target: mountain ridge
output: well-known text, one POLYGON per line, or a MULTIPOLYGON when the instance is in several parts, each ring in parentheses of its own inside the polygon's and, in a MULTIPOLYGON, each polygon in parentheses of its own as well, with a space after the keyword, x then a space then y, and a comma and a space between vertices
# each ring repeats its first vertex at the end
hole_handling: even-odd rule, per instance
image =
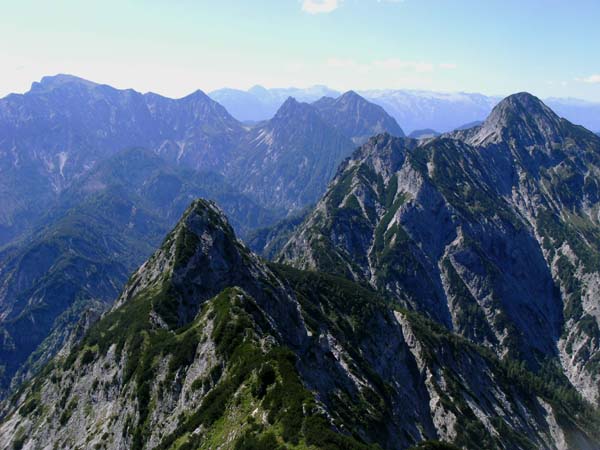
POLYGON ((265 448, 308 446, 319 449, 403 449, 426 439, 441 439, 469 449, 540 446, 558 446, 565 449, 593 449, 599 440, 592 411, 566 388, 560 396, 558 385, 541 383, 517 365, 511 365, 410 312, 390 308, 374 292, 335 277, 266 264, 246 249, 236 238, 221 211, 212 203, 199 199, 191 205, 157 251, 135 273, 110 312, 88 330, 80 343, 51 363, 4 406, 0 436, 14 446, 108 446, 119 449, 211 447, 228 441, 234 447, 261 445, 265 448), (512 408, 506 397, 518 399, 522 413, 512 408), (241 272, 226 270, 233 263, 241 272))
MULTIPOLYGON (((274 216, 231 187, 224 189, 225 184, 217 174, 189 172, 167 163, 151 151, 137 148, 124 150, 101 162, 68 188, 49 214, 21 241, 9 245, 0 256, 0 309, 2 316, 0 327, 4 339, 0 349, 3 369, 0 384, 4 395, 9 384, 16 385, 22 378, 14 372, 22 372, 20 365, 29 357, 47 359, 60 349, 62 340, 47 341, 46 337, 69 328, 63 318, 74 317, 72 309, 85 310, 88 304, 98 310, 98 301, 107 308, 120 290, 132 270, 154 251, 163 236, 186 208, 190 197, 207 196, 217 199, 230 214, 239 231, 272 223, 274 216)), ((38 361, 32 360, 30 365, 38 367, 38 361)), ((62 339, 69 339, 65 331, 62 339)))
POLYGON ((21 95, 12 95, 0 100, 0 161, 2 208, 0 212, 0 244, 5 243, 34 222, 47 204, 52 203, 69 184, 99 161, 124 148, 139 146, 153 149, 166 159, 177 164, 185 164, 195 169, 212 170, 222 164, 222 160, 242 134, 242 126, 220 106, 203 94, 193 94, 179 101, 172 100, 152 94, 144 95, 131 90, 120 90, 68 76, 44 78, 44 84, 53 88, 32 91, 21 95), (223 131, 218 135, 213 131, 218 128, 223 131))
POLYGON ((558 364, 580 392, 594 403, 600 398, 595 367, 599 356, 596 287, 600 269, 597 260, 599 221, 597 216, 598 202, 600 140, 589 131, 559 118, 532 95, 522 94, 503 100, 483 125, 417 143, 382 135, 373 138, 342 165, 326 194, 284 245, 276 260, 299 268, 334 273, 371 285, 474 341, 528 362, 534 371, 548 358, 558 364))
MULTIPOLYGON (((31 374, 39 365, 35 358, 48 359, 69 336, 68 327, 77 323, 72 307, 80 311, 110 302, 124 282, 128 272, 152 251, 161 233, 172 225, 192 198, 203 196, 219 201, 241 236, 266 226, 317 201, 341 161, 350 154, 355 145, 313 106, 290 99, 269 122, 244 127, 200 90, 176 100, 151 93, 142 94, 130 89, 122 90, 67 75, 42 78, 29 93, 0 99, 0 246, 7 250, 0 253, 0 327, 4 340, 1 347, 4 371, 0 377, 0 396, 6 393, 10 383, 23 380, 19 373, 31 374), (45 294, 59 290, 60 268, 69 274, 69 289, 54 297, 45 294), (69 244, 72 255, 94 254, 94 261, 82 259, 80 272, 69 263, 69 244), (95 271, 97 284, 109 287, 96 293, 87 288, 89 271, 95 271), (18 262, 36 250, 45 263, 38 266, 18 262), (27 333, 28 326, 38 321, 37 333, 27 333), (90 250, 96 241, 100 243, 98 252, 90 250), (88 218, 89 230, 82 226, 88 218)), ((373 122, 379 121, 383 112, 361 100, 361 106, 377 109, 373 122)), ((369 129, 369 119, 362 117, 360 123, 369 129)), ((352 110, 337 116, 352 119, 352 110)))
MULTIPOLYGON (((600 396, 597 371, 600 354, 598 302, 599 270, 600 138, 560 117, 532 95, 520 92, 501 101, 483 124, 420 141, 380 133, 356 150, 352 139, 390 119, 387 129, 398 125, 384 111, 351 92, 340 100, 323 98, 320 106, 288 98, 271 120, 244 127, 199 90, 177 101, 101 86, 61 77, 47 81, 39 96, 74 99, 79 108, 62 107, 65 122, 76 124, 98 109, 106 120, 105 100, 114 96, 158 120, 188 138, 190 154, 176 141, 148 150, 130 149, 96 162, 90 148, 99 143, 84 132, 78 139, 89 145, 78 161, 72 152, 35 160, 37 169, 60 180, 55 197, 31 232, 0 251, 0 273, 3 314, 35 323, 47 336, 16 374, 15 383, 42 371, 5 403, 0 433, 7 441, 34 446, 49 440, 62 447, 109 442, 118 448, 213 446, 218 442, 293 446, 297 445, 404 448, 426 439, 442 439, 469 448, 503 446, 496 436, 504 436, 515 447, 596 448, 595 411, 582 398, 597 406, 600 396), (224 213, 213 203, 201 199, 191 204, 158 249, 120 289, 128 274, 148 255, 190 202, 190 198, 207 195, 221 202, 238 230, 262 227, 276 216, 318 202, 313 209, 256 235, 255 245, 302 270, 263 261, 238 240, 224 213), (69 284, 58 305, 47 296, 69 284), (222 174, 199 170, 194 161, 210 167, 222 167, 222 174), (373 119, 354 106, 363 105, 378 113, 373 119), (109 312, 99 318, 120 290, 121 294, 109 312), (219 155, 218 147, 237 143, 219 155), (295 392, 284 400, 280 392, 295 392)), ((3 350, 11 351, 15 330, 3 329, 3 350)), ((13 166, 23 163, 10 151, 2 154, 13 166)), ((136 127, 115 132, 106 139, 116 139, 136 127)), ((165 139, 159 126, 149 134, 165 139)), ((25 171, 23 180, 40 174, 25 171)), ((22 180, 8 179, 16 189, 22 180)))

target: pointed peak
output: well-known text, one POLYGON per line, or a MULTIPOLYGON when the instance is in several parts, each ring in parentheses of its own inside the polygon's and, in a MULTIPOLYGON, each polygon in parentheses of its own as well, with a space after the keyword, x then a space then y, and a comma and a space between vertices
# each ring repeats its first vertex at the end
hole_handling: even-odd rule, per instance
POLYGON ((519 93, 513 94, 505 98, 498 103, 494 109, 499 112, 504 111, 510 111, 518 113, 536 114, 546 114, 551 116, 558 117, 555 113, 542 102, 538 97, 526 92, 521 92, 519 93))
POLYGON ((288 97, 282 105, 281 108, 286 107, 288 107, 294 105, 299 105, 300 103, 296 98, 292 96, 288 96, 288 97))
POLYGON ((209 96, 202 90, 198 89, 190 94, 178 100, 187 105, 193 111, 197 119, 201 117, 205 120, 210 121, 215 120, 215 117, 219 117, 219 120, 227 122, 229 127, 234 130, 241 130, 241 125, 227 110, 224 106, 209 96))
POLYGON ((193 92, 182 98, 182 100, 208 100, 212 102, 214 101, 203 91, 199 89, 198 89, 193 92))
POLYGON ((483 145, 505 141, 512 141, 517 142, 522 146, 529 146, 533 145, 548 146, 555 142, 560 142, 563 126, 561 118, 556 114, 538 98, 531 94, 522 92, 507 97, 498 103, 481 126, 473 129, 473 133, 468 140, 473 145, 483 145))
POLYGON ((333 125, 343 134, 351 138, 355 144, 360 145, 369 137, 386 131, 396 136, 404 136, 404 132, 393 117, 388 114, 381 106, 371 102, 351 89, 335 99, 324 97, 312 104, 319 112, 324 121, 333 125))
POLYGON ((366 99, 354 91, 353 90, 349 90, 338 97, 334 100, 337 104, 348 105, 348 104, 353 105, 371 105, 376 106, 370 102, 366 99))
POLYGON ((350 90, 345 92, 338 98, 343 99, 358 99, 367 101, 365 99, 353 90, 350 90))
POLYGON ((311 114, 316 114, 315 108, 307 103, 297 101, 294 97, 290 96, 280 107, 276 113, 274 118, 288 118, 295 117, 297 118, 311 114))
POLYGON ((237 243, 237 238, 224 213, 213 201, 202 199, 196 199, 188 207, 172 231, 166 238, 158 252, 166 252, 174 256, 171 269, 176 271, 185 267, 193 255, 198 252, 207 252, 211 249, 206 245, 200 246, 203 248, 198 248, 198 243, 204 241, 212 244, 218 241, 228 240, 230 244, 237 243))
POLYGON ((232 239, 236 240, 235 235, 223 211, 212 200, 196 199, 190 205, 183 214, 179 224, 196 224, 195 231, 204 234, 208 228, 215 230, 218 229, 225 231, 232 239))
POLYGON ((287 112, 295 110, 300 104, 294 97, 290 96, 283 102, 283 103, 279 108, 277 112, 276 111, 276 116, 287 113, 287 112))
POLYGON ((550 128, 557 127, 560 121, 560 117, 556 114, 538 98, 526 92, 521 92, 507 97, 500 101, 494 108, 484 123, 484 125, 491 125, 495 124, 503 126, 513 126, 520 122, 527 121, 530 126, 535 124, 538 127, 543 127, 550 128))
POLYGON ((212 201, 197 199, 188 207, 175 227, 167 236, 160 247, 135 273, 117 303, 117 307, 144 292, 165 292, 165 296, 153 300, 153 308, 157 316, 157 322, 161 327, 176 328, 190 322, 194 318, 203 302, 228 287, 235 286, 247 287, 251 282, 253 273, 257 272, 258 260, 251 253, 236 237, 223 212, 212 201))

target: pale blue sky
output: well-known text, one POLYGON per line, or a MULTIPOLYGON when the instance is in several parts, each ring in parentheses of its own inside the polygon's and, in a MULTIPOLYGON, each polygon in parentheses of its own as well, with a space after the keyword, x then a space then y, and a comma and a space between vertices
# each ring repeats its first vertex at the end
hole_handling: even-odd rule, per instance
POLYGON ((34 1, 30 0, 0 1, 0 54, 3 60, 0 75, 0 95, 27 90, 32 82, 48 74, 69 73, 122 88, 131 87, 141 91, 152 91, 171 96, 182 96, 198 88, 207 91, 226 86, 244 88, 259 84, 269 87, 306 86, 322 83, 336 89, 409 88, 448 91, 466 91, 502 95, 525 90, 541 96, 576 97, 600 102, 600 2, 596 0, 222 0, 215 1, 191 0, 105 0, 101 2, 77 0, 34 1))

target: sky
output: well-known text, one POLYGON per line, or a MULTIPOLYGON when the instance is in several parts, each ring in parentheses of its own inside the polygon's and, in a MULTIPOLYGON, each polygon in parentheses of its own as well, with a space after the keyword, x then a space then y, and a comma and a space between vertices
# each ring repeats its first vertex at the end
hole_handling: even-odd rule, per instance
POLYGON ((28 90, 32 82, 48 74, 67 73, 121 88, 133 88, 142 92, 151 91, 178 98, 198 89, 208 92, 223 87, 246 89, 257 84, 267 87, 306 87, 320 83, 339 90, 402 89, 479 92, 491 95, 504 95, 525 90, 541 97, 571 97, 600 102, 600 0, 153 0, 18 0, 0 0, 0 96, 28 90))

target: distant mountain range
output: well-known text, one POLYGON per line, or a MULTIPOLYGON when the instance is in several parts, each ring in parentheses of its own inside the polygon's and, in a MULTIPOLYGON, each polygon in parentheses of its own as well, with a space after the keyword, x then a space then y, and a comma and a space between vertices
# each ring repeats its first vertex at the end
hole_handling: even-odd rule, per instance
POLYGON ((34 83, 30 91, 22 95, 12 94, 0 100, 0 245, 15 237, 31 226, 71 183, 104 159, 125 148, 140 147, 151 149, 168 161, 195 170, 219 170, 231 154, 245 132, 241 125, 221 106, 199 91, 179 100, 173 100, 153 94, 141 94, 132 90, 119 90, 68 75, 59 75, 54 77, 44 77, 40 83, 34 83))
MULTIPOLYGON (((250 124, 239 121, 217 102, 199 91, 178 100, 116 88, 61 74, 34 84, 28 93, 0 98, 0 398, 13 394, 0 403, 0 441, 13 448, 214 448, 226 443, 233 449, 284 448, 403 450, 428 438, 448 442, 424 444, 420 449, 489 448, 595 450, 600 446, 600 215, 600 136, 561 117, 535 96, 522 92, 498 101, 482 96, 371 91, 371 101, 353 90, 340 95, 323 87, 302 91, 252 89, 250 94, 277 105, 270 117, 250 124), (411 108, 427 117, 456 122, 447 133, 421 127, 406 138, 403 123, 393 117, 411 108)), ((560 103, 574 114, 590 105, 568 100, 560 103)))
POLYGON ((368 136, 385 131, 400 136, 404 134, 396 122, 381 108, 352 93, 313 106, 288 98, 273 118, 250 127, 241 124, 220 105, 199 91, 177 100, 120 89, 61 74, 33 84, 29 92, 0 99, 0 336, 0 394, 13 384, 34 371, 68 341, 79 316, 85 316, 84 311, 97 312, 115 297, 129 275, 155 248, 192 199, 203 197, 219 202, 241 237, 318 201, 340 163, 368 136))
POLYGON ((294 97, 297 101, 311 103, 323 97, 331 97, 335 98, 341 95, 341 93, 323 86, 315 86, 306 89, 294 88, 279 88, 267 89, 261 86, 255 86, 245 91, 236 89, 224 88, 212 92, 208 95, 222 105, 226 105, 227 110, 240 121, 252 121, 254 122, 266 120, 272 118, 280 107, 290 97, 294 97))
MULTIPOLYGON (((23 95, 12 94, 0 100, 0 245, 13 239, 37 221, 48 206, 58 199, 64 190, 101 160, 124 148, 137 147, 149 149, 171 164, 193 170, 211 171, 223 175, 230 184, 236 185, 263 202, 261 206, 267 209, 278 209, 277 214, 286 215, 290 209, 302 207, 318 199, 340 161, 349 155, 357 144, 373 134, 386 131, 394 135, 404 135, 398 124, 381 109, 357 95, 343 96, 327 106, 327 100, 303 109, 312 111, 313 120, 292 123, 301 116, 285 113, 284 101, 278 104, 282 112, 267 122, 252 127, 244 126, 230 115, 226 109, 199 91, 177 100, 166 98, 152 93, 142 94, 132 90, 119 90, 68 75, 59 75, 44 78, 23 95), (307 158, 303 164, 318 178, 307 187, 315 192, 305 197, 294 186, 292 170, 281 179, 282 173, 276 167, 257 164, 257 159, 269 158, 282 168, 291 166, 289 158, 307 158), (264 186, 273 186, 280 182, 277 198, 259 190, 264 186), (251 175, 260 182, 252 187, 245 169, 253 164, 255 168, 251 175), (310 155, 302 153, 308 146, 310 155)), ((314 89, 312 95, 330 92, 314 89)), ((268 94, 279 99, 280 91, 268 94)))
POLYGON ((442 134, 432 129, 423 129, 421 130, 414 130, 414 131, 410 133, 408 137, 415 139, 422 139, 436 137, 442 134))
MULTIPOLYGON (((502 97, 470 93, 445 93, 409 90, 369 90, 356 92, 371 102, 381 106, 408 132, 423 129, 431 129, 441 132, 451 131, 468 123, 484 120, 502 97)), ((211 92, 209 96, 227 108, 233 116, 239 119, 256 121, 268 119, 289 95, 310 102, 318 100, 322 96, 336 97, 341 94, 322 85, 306 89, 266 89, 262 87, 255 87, 247 91, 232 89, 222 89, 211 92)), ((572 122, 593 130, 600 130, 600 103, 596 103, 573 99, 549 98, 544 102, 557 113, 572 122)))

